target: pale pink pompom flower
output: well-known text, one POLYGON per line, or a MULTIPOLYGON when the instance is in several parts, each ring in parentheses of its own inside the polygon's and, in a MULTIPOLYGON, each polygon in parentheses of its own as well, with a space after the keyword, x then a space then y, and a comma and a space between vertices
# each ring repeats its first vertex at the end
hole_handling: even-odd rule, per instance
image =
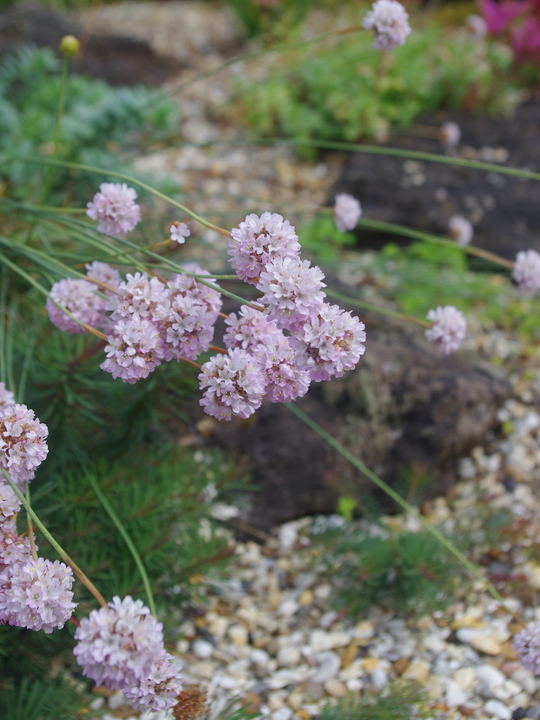
POLYGON ((512 276, 518 285, 521 292, 526 295, 534 295, 540 288, 540 254, 534 250, 521 251, 517 254, 512 276))
POLYGON ((334 215, 336 227, 341 232, 346 232, 355 228, 362 213, 360 202, 350 195, 345 193, 342 193, 335 196, 334 215))
POLYGON ((247 352, 241 349, 235 348, 224 354, 216 355, 203 365, 199 376, 200 386, 204 391, 200 403, 206 413, 220 420, 229 420, 234 416, 246 418, 252 415, 261 405, 265 389, 265 379, 254 358, 247 352))
POLYGON ((247 351, 251 351, 261 344, 266 343, 269 338, 276 337, 283 337, 283 333, 274 322, 270 321, 264 313, 248 306, 242 305, 237 318, 236 313, 231 313, 224 322, 228 325, 224 337, 224 341, 225 347, 229 349, 236 348, 240 348, 247 351))
POLYGON ((518 657, 524 667, 535 675, 540 675, 540 621, 533 621, 520 631, 514 638, 512 643, 518 657))
POLYGON ((111 298, 109 307, 112 311, 111 318, 114 322, 123 319, 153 319, 153 314, 158 306, 168 301, 169 294, 165 285, 156 277, 150 277, 145 273, 137 272, 133 274, 127 274, 125 281, 120 282, 117 288, 117 293, 111 298))
POLYGON ((0 534, 2 531, 2 525, 6 519, 12 517, 19 512, 21 506, 21 502, 15 493, 2 476, 0 476, 0 534))
POLYGON ((299 369, 295 364, 295 353, 286 337, 281 333, 266 337, 254 350, 254 355, 264 376, 265 384, 265 390, 264 399, 273 402, 290 402, 305 395, 310 385, 310 376, 307 371, 299 369))
POLYGON ((0 467, 7 471, 12 481, 20 486, 24 483, 33 479, 36 469, 46 458, 48 451, 46 440, 48 433, 48 428, 36 418, 33 411, 21 404, 13 404, 0 409, 0 467))
POLYGON ((141 219, 140 208, 135 201, 137 195, 136 191, 125 184, 109 183, 101 183, 99 191, 87 205, 87 215, 92 219, 98 222, 98 231, 111 236, 123 236, 132 231, 141 219))
POLYGON ((115 324, 113 334, 108 337, 108 344, 105 348, 107 359, 99 366, 105 371, 111 373, 114 378, 120 378, 125 382, 132 384, 138 380, 146 378, 160 364, 164 357, 164 348, 158 327, 150 320, 133 317, 128 320, 121 320, 115 324))
MULTIPOLYGON (((86 265, 87 275, 89 279, 94 280, 109 286, 115 291, 120 284, 121 278, 118 270, 106 263, 95 261, 86 265)), ((106 288, 102 288, 101 291, 110 297, 115 293, 106 288)))
POLYGON ((447 355, 452 353, 458 350, 466 336, 467 323, 465 317, 458 309, 453 306, 439 306, 435 309, 432 309, 428 312, 427 319, 432 322, 432 327, 425 331, 425 336, 427 340, 438 348, 442 354, 447 355))
POLYGON ((442 124, 439 131, 441 140, 445 147, 451 150, 457 148, 461 138, 461 131, 460 127, 456 122, 448 121, 442 124))
POLYGON ((376 0, 364 19, 362 25, 365 29, 373 30, 376 36, 374 46, 379 49, 390 50, 397 46, 403 45, 411 30, 408 23, 408 14, 403 5, 396 0, 376 0))
POLYGON ((95 285, 83 279, 66 278, 56 282, 52 287, 46 303, 46 308, 52 323, 60 329, 71 334, 84 334, 87 330, 65 313, 61 308, 65 309, 78 320, 94 328, 99 326, 105 317, 106 300, 98 294, 99 288, 95 285))
POLYGON ((262 272, 269 263, 278 258, 292 258, 297 257, 300 251, 300 245, 294 227, 280 215, 275 213, 264 212, 260 217, 254 214, 248 215, 238 228, 232 229, 231 234, 232 238, 229 244, 229 252, 231 264, 240 279, 252 284, 257 284, 262 272))
POLYGON ((10 567, 18 563, 25 563, 31 559, 31 549, 30 542, 27 536, 20 536, 17 532, 15 516, 3 519, 0 523, 0 571, 4 571, 6 567, 10 567))
POLYGON ((182 690, 182 666, 178 659, 164 651, 159 659, 155 662, 148 675, 139 681, 137 685, 123 690, 126 700, 135 710, 144 711, 148 710, 156 712, 165 711, 177 704, 177 698, 182 690))
POLYGON ((448 230, 449 234, 459 245, 464 246, 468 245, 471 243, 474 233, 473 227, 469 220, 459 215, 452 215, 448 222, 448 230))
POLYGON ((366 339, 365 326, 357 317, 335 305, 324 303, 321 307, 318 314, 313 316, 303 327, 301 332, 290 338, 290 342, 296 353, 295 364, 301 370, 308 372, 312 380, 317 381, 327 380, 334 376, 339 377, 346 371, 354 369, 365 350, 364 343, 366 339))

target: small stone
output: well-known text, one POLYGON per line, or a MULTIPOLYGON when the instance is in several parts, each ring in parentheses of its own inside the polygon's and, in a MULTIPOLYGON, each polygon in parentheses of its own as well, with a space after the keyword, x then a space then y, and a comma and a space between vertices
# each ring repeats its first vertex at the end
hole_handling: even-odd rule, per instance
POLYGON ((525 718, 530 718, 530 717, 525 709, 521 707, 519 707, 514 710, 511 717, 511 720, 522 720, 525 718))
POLYGON ((501 686, 505 683, 506 679, 505 675, 498 669, 488 664, 479 665, 475 670, 476 679, 491 690, 501 686))
POLYGON ((471 688, 476 682, 477 677, 473 668, 468 667, 464 667, 457 670, 452 676, 455 681, 463 690, 467 690, 471 688))
POLYGON ((320 653, 317 658, 319 665, 315 673, 312 675, 311 680, 316 683, 324 683, 328 680, 336 677, 341 667, 341 660, 335 652, 329 651, 328 652, 320 653))
POLYGON ((208 624, 208 630, 213 637, 220 638, 224 637, 226 632, 229 625, 229 621, 227 617, 218 616, 208 624))
POLYGON ((303 694, 299 692, 292 692, 287 699, 288 705, 294 710, 298 710, 302 705, 304 698, 303 694))
POLYGON ((301 606, 307 606, 313 604, 314 598, 313 592, 309 588, 304 590, 303 590, 298 599, 298 604, 301 606))
POLYGON ((373 672, 379 663, 379 659, 377 658, 368 658, 370 657, 363 659, 363 666, 365 671, 371 673, 369 672, 373 672))
POLYGON ((314 591, 315 598, 319 600, 325 600, 329 598, 332 593, 332 586, 328 584, 324 584, 316 587, 314 591))
POLYGON ((481 635, 477 635, 476 637, 473 637, 470 643, 475 649, 485 654, 494 656, 500 654, 502 649, 500 642, 496 641, 493 637, 481 635))
POLYGON ((348 667, 342 670, 339 674, 340 679, 347 681, 351 679, 355 679, 360 677, 364 675, 364 660, 359 658, 354 660, 348 667))
POLYGON ((306 689, 305 687, 307 697, 312 701, 316 701, 323 697, 324 693, 323 686, 319 683, 313 682, 311 681, 306 684, 306 689))
POLYGON ((290 646, 280 648, 277 654, 277 662, 280 667, 292 667, 298 664, 300 660, 300 653, 297 648, 290 646))
POLYGON ((268 679, 267 684, 269 688, 275 690, 285 688, 286 686, 296 684, 302 681, 305 677, 307 673, 297 670, 283 669, 276 672, 268 679))
POLYGON ((373 623, 367 620, 361 622, 356 625, 353 632, 353 636, 358 639, 364 639, 368 640, 372 638, 375 633, 375 629, 373 623))
POLYGON ((316 653, 324 651, 329 650, 331 646, 330 643, 329 635, 325 630, 316 629, 311 632, 309 640, 309 644, 312 651, 316 653))
POLYGON ((298 538, 298 532, 292 523, 288 523, 281 526, 279 530, 278 537, 278 541, 281 548, 286 550, 291 549, 296 542, 298 538))
POLYGON ((233 644, 238 646, 242 646, 247 644, 248 640, 248 631, 244 626, 240 625, 232 625, 228 631, 228 635, 233 644))
POLYGON ((259 710, 262 703, 260 696, 252 692, 247 692, 242 700, 247 707, 249 713, 258 713, 259 710))
POLYGON ((363 683, 360 679, 354 678, 352 679, 351 679, 346 682, 346 686, 349 691, 355 693, 359 691, 363 688, 363 683))
POLYGON ((351 643, 345 650, 341 658, 342 661, 341 665, 342 669, 346 669, 355 659, 358 652, 358 648, 356 644, 351 643))
POLYGON ((462 688, 454 680, 447 680, 447 684, 445 696, 445 704, 449 707, 457 707, 462 705, 468 700, 468 696, 462 688))
POLYGON ((411 663, 403 673, 403 677, 417 682, 422 685, 426 683, 430 675, 430 669, 428 664, 422 660, 418 660, 411 663))
POLYGON ((213 645, 209 642, 205 640, 199 638, 194 641, 192 645, 192 650, 196 657, 202 660, 205 660, 211 657, 214 651, 213 645))
POLYGON ((324 683, 324 688, 329 695, 333 697, 339 698, 346 694, 347 689, 345 685, 340 681, 336 679, 331 679, 324 683))
POLYGON ((383 668, 379 666, 371 673, 371 683, 375 690, 379 691, 388 685, 388 674, 383 668))
POLYGON ((510 720, 511 716, 511 712, 509 708, 501 702, 497 700, 489 700, 485 705, 483 709, 488 715, 492 715, 501 720, 510 720))
POLYGON ((205 679, 210 680, 212 679, 216 671, 214 664, 208 661, 200 661, 202 662, 195 663, 190 666, 190 673, 197 677, 205 679))
POLYGON ((539 705, 530 709, 527 713, 527 717, 531 720, 540 720, 540 705, 539 705))
POLYGON ((408 667, 411 662, 406 658, 401 658, 393 663, 393 669, 397 676, 402 675, 408 667))
POLYGON ((262 667, 266 667, 270 660, 270 655, 265 651, 261 649, 256 648, 251 651, 249 656, 251 660, 254 664, 262 667))
POLYGON ((272 720, 290 720, 293 714, 293 710, 288 707, 282 707, 272 712, 271 716, 272 720))
POLYGON ((536 678, 527 670, 520 665, 511 675, 511 679, 520 685, 529 695, 533 695, 536 693, 538 684, 536 678))

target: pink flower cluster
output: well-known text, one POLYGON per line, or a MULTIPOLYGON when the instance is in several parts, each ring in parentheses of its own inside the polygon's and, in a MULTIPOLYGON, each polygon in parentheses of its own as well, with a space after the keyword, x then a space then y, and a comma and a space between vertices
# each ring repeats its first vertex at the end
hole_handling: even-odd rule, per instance
POLYGON ((140 207, 135 201, 137 195, 136 191, 124 184, 108 183, 102 183, 98 192, 94 197, 92 201, 87 204, 87 215, 98 222, 98 231, 111 236, 123 236, 130 232, 137 225, 141 218, 140 207))
POLYGON ((530 623, 517 634, 513 640, 513 646, 519 659, 525 668, 536 675, 540 675, 540 622, 535 621, 530 623))
POLYGON ((21 404, 14 403, 12 404, 0 405, 0 468, 5 470, 16 484, 22 487, 24 483, 33 479, 36 469, 46 458, 48 450, 46 439, 48 435, 48 428, 36 418, 32 410, 21 404))
POLYGON ((435 309, 430 310, 426 318, 432 322, 431 327, 425 331, 425 335, 428 341, 436 346, 442 354, 447 355, 457 351, 465 338, 467 325, 465 318, 461 312, 453 306, 440 306, 435 309))
POLYGON ((335 196, 334 215, 336 227, 341 232, 346 232, 355 228, 359 219, 362 214, 360 203, 355 198, 346 193, 342 193, 335 196))
POLYGON ((175 704, 175 699, 182 690, 181 666, 178 660, 166 652, 163 643, 162 625, 150 613, 140 600, 134 600, 128 595, 122 600, 116 596, 107 606, 91 612, 88 618, 82 619, 75 633, 76 644, 74 655, 84 674, 98 684, 113 690, 121 690, 135 709, 159 711, 168 709, 175 704))
POLYGON ((536 250, 520 251, 517 255, 512 275, 522 293, 526 295, 534 295, 540 288, 540 255, 536 250))
POLYGON ((397 0, 376 0, 364 19, 362 26, 366 29, 374 30, 375 36, 375 40, 374 47, 385 50, 391 50, 396 47, 404 44, 407 37, 411 31, 408 21, 408 14, 403 5, 397 0))

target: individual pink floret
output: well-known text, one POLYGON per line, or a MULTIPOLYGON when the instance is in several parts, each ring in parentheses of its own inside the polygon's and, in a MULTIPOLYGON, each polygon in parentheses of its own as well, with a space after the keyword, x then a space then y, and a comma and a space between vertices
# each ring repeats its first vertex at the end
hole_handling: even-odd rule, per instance
POLYGON ((296 353, 295 364, 301 370, 308 372, 312 380, 317 381, 327 380, 334 376, 339 377, 345 372, 354 368, 365 351, 364 343, 366 339, 365 326, 357 317, 335 305, 324 303, 321 307, 318 314, 314 316, 305 324, 301 333, 290 338, 290 342, 296 353))
POLYGON ((129 704, 136 710, 143 711, 148 710, 156 712, 165 711, 177 704, 177 698, 182 690, 182 666, 178 659, 163 650, 162 656, 154 664, 148 675, 139 681, 135 687, 124 689, 124 695, 129 704))
POLYGON ((111 236, 123 236, 132 231, 141 219, 140 208, 135 201, 137 197, 136 191, 125 184, 107 183, 101 183, 99 191, 87 205, 87 215, 92 219, 98 222, 98 231, 111 236))
POLYGON ((535 621, 530 623, 515 636, 512 643, 518 657, 524 667, 535 675, 540 675, 540 622, 535 621))
POLYGON ((309 261, 286 257, 277 259, 267 265, 261 276, 257 287, 263 294, 259 302, 267 307, 267 317, 276 323, 279 328, 297 332, 302 325, 312 317, 317 315, 324 300, 325 294, 320 288, 327 286, 323 283, 324 275, 318 266, 311 267, 309 261))
POLYGON ((58 561, 53 562, 39 557, 7 566, 0 574, 0 622, 28 629, 50 633, 56 628, 62 628, 71 616, 76 604, 72 602, 73 596, 71 589, 74 581, 73 572, 67 565, 58 561))
POLYGON ((13 517, 19 510, 21 506, 21 503, 16 494, 6 482, 4 477, 0 476, 0 534, 2 531, 1 527, 7 518, 13 517))
POLYGON ((448 227, 449 235, 461 246, 469 245, 471 243, 474 233, 472 225, 466 218, 458 215, 454 215, 449 218, 448 227))
POLYGON ((82 334, 88 331, 65 313, 57 304, 58 303, 80 321, 94 328, 99 326, 105 317, 106 300, 98 294, 99 288, 84 279, 76 279, 68 278, 56 282, 52 287, 46 303, 46 308, 52 323, 65 332, 72 334, 82 334))
POLYGON ((305 395, 310 385, 310 376, 308 372, 300 369, 295 365, 295 353, 286 337, 282 333, 268 337, 255 348, 254 355, 265 378, 265 390, 264 399, 274 402, 290 402, 305 395))
POLYGON ((362 213, 361 207, 359 201, 349 194, 342 193, 335 196, 334 215, 336 227, 341 232, 346 232, 355 228, 362 213))
POLYGON ((244 305, 240 308, 238 318, 235 313, 231 313, 225 321, 228 326, 224 335, 224 341, 225 347, 229 349, 236 348, 240 348, 247 351, 251 351, 261 344, 266 343, 271 337, 283 337, 283 333, 274 322, 268 320, 267 316, 259 310, 244 305))
POLYGON ((279 214, 264 212, 260 217, 251 213, 239 226, 231 231, 232 238, 229 244, 230 262, 240 279, 251 284, 257 284, 262 272, 269 263, 278 258, 293 258, 299 255, 300 246, 294 227, 279 214))
POLYGON ((149 320, 133 318, 129 320, 120 320, 114 327, 113 335, 108 336, 108 345, 104 348, 108 358, 100 365, 101 369, 111 373, 114 378, 120 377, 123 381, 132 384, 138 380, 145 378, 160 364, 164 357, 164 350, 159 331, 156 325, 149 320))
POLYGON ((170 237, 173 242, 180 244, 184 244, 187 237, 191 236, 191 232, 186 223, 182 222, 173 222, 170 228, 170 237))
POLYGON ((534 250, 521 251, 517 254, 512 275, 522 293, 528 295, 534 295, 540 288, 540 254, 534 250))
POLYGON ((408 23, 408 14, 402 4, 396 0, 376 0, 364 19, 362 26, 366 29, 374 31, 376 37, 374 47, 379 49, 390 50, 397 46, 403 45, 411 30, 408 23))
POLYGON ((5 383, 0 382, 0 409, 8 405, 15 404, 15 397, 13 392, 7 389, 5 383))
POLYGON ((134 601, 129 595, 122 600, 116 595, 108 606, 92 611, 88 618, 83 618, 75 632, 76 645, 73 651, 77 662, 82 668, 83 674, 98 684, 114 690, 125 690, 136 687, 140 682, 148 678, 155 664, 163 657, 163 640, 162 625, 150 613, 149 609, 139 600, 134 601))
POLYGON ((442 124, 440 128, 440 138, 445 147, 452 150, 458 147, 461 137, 461 131, 460 127, 456 122, 448 121, 442 124))
POLYGON ((425 331, 425 336, 427 340, 437 347, 443 355, 447 355, 457 351, 461 345, 466 335, 467 324, 464 316, 458 309, 453 306, 440 306, 429 311, 427 317, 432 323, 432 327, 425 331))
POLYGON ((236 348, 228 351, 228 353, 214 356, 202 366, 202 371, 199 376, 200 386, 204 391, 200 403, 206 413, 220 420, 230 420, 234 416, 246 418, 252 415, 261 405, 265 389, 265 379, 253 357, 244 350, 236 348))
POLYGON ((0 408, 0 467, 7 471, 12 481, 20 486, 24 483, 33 479, 36 469, 46 458, 48 451, 46 440, 48 433, 48 428, 36 418, 32 410, 21 404, 15 404, 0 408))

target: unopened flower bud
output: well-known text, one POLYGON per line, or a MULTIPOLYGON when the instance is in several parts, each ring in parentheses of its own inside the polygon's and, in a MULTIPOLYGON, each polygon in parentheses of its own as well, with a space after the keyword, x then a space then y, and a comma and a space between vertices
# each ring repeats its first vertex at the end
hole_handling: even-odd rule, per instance
POLYGON ((76 55, 79 51, 80 47, 80 43, 78 39, 71 35, 65 35, 61 40, 59 47, 60 52, 67 57, 71 57, 76 55))

